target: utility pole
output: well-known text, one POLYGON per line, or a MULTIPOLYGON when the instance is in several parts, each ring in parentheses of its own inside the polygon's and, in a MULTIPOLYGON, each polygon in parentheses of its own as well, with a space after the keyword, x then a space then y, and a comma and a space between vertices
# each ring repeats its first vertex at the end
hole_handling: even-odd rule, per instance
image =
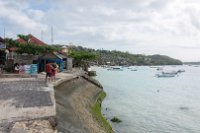
POLYGON ((51 44, 55 43, 54 42, 53 33, 53 26, 51 26, 51 44))
POLYGON ((41 39, 43 42, 43 30, 41 30, 41 39))

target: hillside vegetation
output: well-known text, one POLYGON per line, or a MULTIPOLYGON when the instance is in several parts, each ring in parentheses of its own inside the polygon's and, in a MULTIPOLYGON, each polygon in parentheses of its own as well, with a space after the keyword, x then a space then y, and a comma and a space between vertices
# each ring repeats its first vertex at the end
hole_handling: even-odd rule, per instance
POLYGON ((91 54, 95 54, 97 58, 96 58, 92 61, 99 65, 104 65, 108 64, 113 65, 150 65, 182 65, 182 63, 180 60, 174 59, 170 57, 163 55, 148 55, 150 56, 138 54, 132 54, 128 52, 124 52, 113 50, 114 51, 104 50, 96 50, 94 49, 86 48, 79 46, 70 46, 69 48, 72 53, 75 52, 88 52, 91 54))

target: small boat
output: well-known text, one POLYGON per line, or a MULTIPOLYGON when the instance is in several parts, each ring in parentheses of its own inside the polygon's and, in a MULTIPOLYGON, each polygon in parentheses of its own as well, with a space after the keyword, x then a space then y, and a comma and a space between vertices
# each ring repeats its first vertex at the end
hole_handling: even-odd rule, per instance
POLYGON ((108 68, 107 70, 112 71, 122 71, 124 70, 120 67, 110 67, 112 68, 108 68))
POLYGON ((173 77, 177 76, 178 72, 174 70, 170 70, 166 71, 162 71, 161 73, 155 75, 158 77, 173 77))
POLYGON ((163 67, 158 67, 156 70, 160 71, 163 70, 163 67))
POLYGON ((137 69, 131 69, 131 71, 137 71, 137 69))
POLYGON ((156 69, 161 67, 157 66, 148 66, 151 68, 156 68, 156 69))
POLYGON ((172 70, 170 71, 162 71, 162 74, 178 74, 178 71, 172 70))
POLYGON ((174 77, 178 74, 172 73, 163 73, 159 74, 156 74, 156 77, 160 78, 161 77, 174 77))
POLYGON ((176 72, 179 73, 185 72, 185 70, 184 69, 180 69, 176 72))

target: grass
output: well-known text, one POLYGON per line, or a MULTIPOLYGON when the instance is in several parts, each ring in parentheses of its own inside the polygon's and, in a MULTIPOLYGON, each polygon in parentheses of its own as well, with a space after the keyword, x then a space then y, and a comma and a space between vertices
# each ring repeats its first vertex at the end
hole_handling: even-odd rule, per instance
POLYGON ((112 128, 105 118, 103 116, 101 113, 101 104, 103 100, 106 96, 106 94, 103 90, 99 93, 96 103, 91 107, 92 109, 92 111, 95 116, 96 119, 99 123, 106 131, 108 133, 114 133, 114 130, 113 132, 112 128))

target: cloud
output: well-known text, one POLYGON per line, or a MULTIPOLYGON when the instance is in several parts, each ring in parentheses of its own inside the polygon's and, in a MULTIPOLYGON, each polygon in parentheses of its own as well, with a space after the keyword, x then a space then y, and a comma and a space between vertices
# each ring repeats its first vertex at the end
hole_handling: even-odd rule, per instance
MULTIPOLYGON (((199 41, 200 43, 200 21, 199 17, 200 13, 200 2, 196 0, 118 0, 103 1, 93 0, 86 0, 82 1, 78 0, 60 0, 54 1, 40 0, 36 2, 32 0, 21 0, 18 3, 11 0, 4 1, 0 0, 0 6, 1 10, 0 15, 0 24, 3 25, 9 29, 7 32, 12 36, 20 32, 25 33, 32 33, 39 37, 42 29, 44 33, 44 39, 48 44, 50 41, 50 27, 53 26, 54 30, 54 43, 66 43, 73 42, 81 45, 88 46, 93 48, 114 49, 132 52, 133 53, 158 54, 164 53, 184 60, 188 59, 188 53, 196 53, 200 52, 199 41)), ((191 54, 190 57, 195 59, 200 58, 200 54, 191 54)))
MULTIPOLYGON (((27 3, 23 2, 20 4, 16 2, 15 3, 11 1, 0 1, 0 7, 1 11, 0 13, 0 17, 2 21, 1 23, 4 23, 4 27, 7 29, 17 30, 18 32, 22 31, 21 32, 26 30, 26 33, 31 32, 35 33, 35 29, 46 29, 46 27, 44 24, 40 23, 40 20, 43 14, 42 11, 40 11, 29 9, 29 5, 27 3)), ((15 32, 17 31, 12 31, 15 32)))

